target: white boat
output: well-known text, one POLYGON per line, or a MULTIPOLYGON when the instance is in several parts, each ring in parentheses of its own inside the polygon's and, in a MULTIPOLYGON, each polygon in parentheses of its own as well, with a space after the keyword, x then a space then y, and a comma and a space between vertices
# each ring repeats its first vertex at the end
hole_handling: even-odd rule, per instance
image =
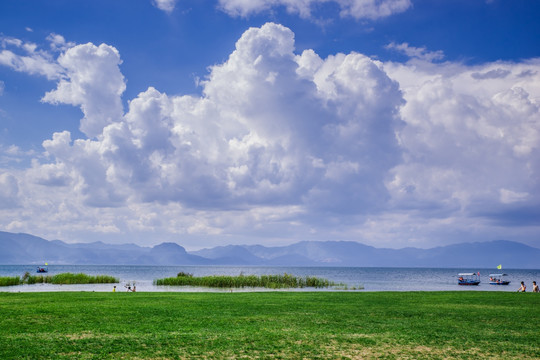
POLYGON ((508 279, 508 275, 503 273, 498 273, 500 274, 489 274, 489 283, 492 285, 509 285, 511 281, 507 280, 508 279))
POLYGON ((480 274, 478 273, 459 273, 458 276, 458 285, 479 285, 480 283, 480 274))

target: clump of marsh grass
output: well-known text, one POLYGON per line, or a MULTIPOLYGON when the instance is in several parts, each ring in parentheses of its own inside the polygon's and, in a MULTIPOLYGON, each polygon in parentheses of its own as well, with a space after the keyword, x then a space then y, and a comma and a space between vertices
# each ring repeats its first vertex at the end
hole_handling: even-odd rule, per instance
POLYGON ((220 288, 235 288, 254 287, 278 289, 281 288, 302 288, 309 287, 320 288, 329 287, 336 284, 325 279, 313 277, 297 277, 286 273, 282 275, 260 275, 262 276, 240 274, 239 276, 223 276, 225 275, 211 276, 195 277, 191 274, 179 273, 177 277, 173 277, 155 280, 154 285, 183 286, 198 286, 220 288))
POLYGON ((51 276, 52 275, 32 275, 27 271, 21 278, 17 277, 0 277, 0 286, 8 286, 26 284, 32 285, 33 284, 47 283, 59 285, 64 284, 96 284, 115 283, 119 283, 119 279, 108 275, 102 275, 92 276, 81 273, 77 274, 69 273, 63 273, 51 276))
POLYGON ((43 283, 50 283, 52 278, 50 275, 45 276, 41 275, 29 275, 23 282, 30 285, 34 284, 43 283))
POLYGON ((12 286, 21 284, 21 280, 19 277, 15 276, 16 277, 0 277, 0 286, 12 286))
POLYGON ((177 275, 177 277, 193 277, 193 274, 184 272, 179 272, 177 275))
POLYGON ((77 274, 67 273, 63 273, 52 276, 49 282, 53 284, 94 284, 115 283, 119 283, 118 279, 111 276, 106 275, 102 275, 92 276, 85 274, 81 273, 77 274))

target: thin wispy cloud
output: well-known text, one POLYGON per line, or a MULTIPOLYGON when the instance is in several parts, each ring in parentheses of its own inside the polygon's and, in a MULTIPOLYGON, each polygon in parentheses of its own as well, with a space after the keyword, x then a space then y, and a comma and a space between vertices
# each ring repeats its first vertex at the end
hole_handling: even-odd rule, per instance
POLYGON ((45 76, 51 80, 56 79, 62 76, 62 68, 56 62, 53 55, 43 50, 38 49, 36 44, 23 41, 19 39, 7 37, 0 37, 0 65, 8 66, 14 70, 20 72, 28 73, 33 75, 37 74, 45 76))
POLYGON ((151 0, 154 5, 155 6, 159 9, 164 11, 168 13, 171 13, 175 8, 176 4, 178 0, 151 0))
POLYGON ((410 8, 413 4, 408 0, 381 0, 377 1, 369 0, 254 0, 219 0, 219 5, 222 10, 233 16, 242 16, 244 17, 270 11, 274 9, 282 7, 286 9, 288 13, 297 14, 303 18, 310 18, 323 14, 334 7, 338 8, 340 17, 350 17, 356 19, 369 19, 373 20, 386 17, 403 12, 410 8))
POLYGON ((445 58, 443 51, 439 50, 435 51, 430 51, 425 48, 427 47, 417 47, 411 46, 407 43, 397 44, 392 42, 385 46, 386 49, 393 50, 401 53, 405 55, 410 58, 418 59, 432 62, 442 60, 445 58))

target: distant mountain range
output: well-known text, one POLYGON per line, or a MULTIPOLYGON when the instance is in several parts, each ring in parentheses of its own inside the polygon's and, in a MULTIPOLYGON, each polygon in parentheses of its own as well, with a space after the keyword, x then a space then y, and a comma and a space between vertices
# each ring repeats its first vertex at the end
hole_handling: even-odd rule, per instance
POLYGON ((237 245, 221 246, 192 252, 188 252, 181 246, 175 243, 164 243, 151 247, 143 247, 133 244, 114 245, 101 242, 69 244, 58 240, 51 241, 28 234, 0 232, 0 264, 42 264, 46 261, 50 264, 143 265, 243 265, 266 266, 330 266, 369 267, 432 267, 463 268, 494 268, 501 263, 505 268, 540 269, 540 249, 515 242, 503 240, 484 242, 464 243, 428 249, 409 248, 397 249, 378 248, 351 241, 302 241, 291 245, 278 247, 268 247, 260 245, 237 245))

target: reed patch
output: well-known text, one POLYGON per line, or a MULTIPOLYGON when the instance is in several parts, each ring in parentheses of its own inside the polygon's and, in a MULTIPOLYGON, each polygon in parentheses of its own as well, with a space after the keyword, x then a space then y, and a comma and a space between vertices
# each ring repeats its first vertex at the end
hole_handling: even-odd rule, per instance
POLYGON ((336 284, 328 280, 315 277, 297 277, 287 273, 275 275, 245 275, 241 274, 237 276, 210 276, 196 277, 191 274, 180 272, 176 277, 172 277, 154 280, 154 285, 177 286, 193 286, 217 288, 268 288, 272 289, 291 288, 304 288, 308 287, 317 288, 327 288, 336 284))
POLYGON ((21 284, 21 278, 19 277, 0 277, 0 286, 12 286, 21 284))
POLYGON ((76 274, 70 273, 62 273, 54 275, 31 275, 28 271, 21 277, 0 277, 0 286, 13 286, 25 284, 29 285, 46 283, 58 285, 81 284, 96 284, 119 283, 119 279, 108 275, 99 275, 93 276, 81 273, 76 274))

